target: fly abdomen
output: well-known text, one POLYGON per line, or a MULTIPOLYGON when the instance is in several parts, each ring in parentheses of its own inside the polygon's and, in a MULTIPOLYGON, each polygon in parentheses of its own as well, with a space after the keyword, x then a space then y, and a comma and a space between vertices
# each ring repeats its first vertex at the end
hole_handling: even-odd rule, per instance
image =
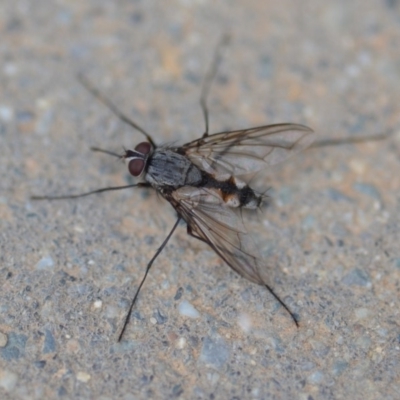
POLYGON ((234 192, 225 192, 221 189, 222 198, 227 206, 234 208, 241 207, 249 209, 254 209, 258 208, 262 201, 262 197, 256 193, 250 187, 246 185, 244 188, 238 189, 234 192))
POLYGON ((247 208, 250 209, 255 209, 259 207, 262 201, 262 196, 258 194, 252 189, 247 185, 244 188, 240 189, 240 201, 241 207, 247 208))
POLYGON ((258 194, 250 187, 246 184, 237 180, 233 177, 223 181, 219 181, 209 174, 203 173, 203 178, 202 185, 206 187, 218 189, 225 204, 229 207, 236 208, 241 207, 250 209, 254 209, 258 208, 262 201, 262 196, 258 194))

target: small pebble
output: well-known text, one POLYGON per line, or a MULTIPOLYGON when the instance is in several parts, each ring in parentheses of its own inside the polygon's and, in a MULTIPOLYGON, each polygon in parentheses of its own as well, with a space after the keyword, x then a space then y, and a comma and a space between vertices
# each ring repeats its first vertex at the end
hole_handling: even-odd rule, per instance
POLYGON ((348 368, 349 364, 345 361, 336 361, 333 366, 332 371, 335 376, 339 376, 340 375, 348 368))
POLYGON ((17 66, 15 64, 11 63, 5 63, 4 68, 3 66, 3 71, 6 76, 14 76, 17 74, 18 70, 17 66))
POLYGON ((220 376, 217 372, 211 372, 207 374, 207 378, 211 385, 215 385, 219 380, 220 376))
POLYGON ((17 334, 11 331, 8 335, 8 342, 6 346, 2 349, 1 353, 1 357, 6 360, 9 361, 13 360, 17 360, 25 356, 25 349, 28 337, 22 334, 17 334))
POLYGON ((96 300, 94 303, 94 308, 99 309, 102 307, 102 301, 100 300, 96 300))
POLYGON ((85 372, 78 372, 76 376, 77 380, 81 382, 86 383, 91 379, 91 375, 85 372))
POLYGON ((191 318, 197 318, 201 315, 200 314, 192 304, 185 300, 184 300, 179 304, 178 309, 180 314, 191 318))
POLYGON ((18 376, 16 373, 6 370, 0 370, 0 387, 4 389, 5 392, 9 392, 13 391, 17 384, 18 380, 18 376))
POLYGON ((322 372, 318 371, 316 371, 308 377, 308 381, 311 385, 315 385, 321 383, 324 377, 322 372))
POLYGON ((370 287, 371 283, 370 278, 367 272, 358 268, 353 268, 343 279, 343 283, 344 283, 350 286, 357 286, 370 287))
POLYGON ((56 351, 56 342, 54 337, 49 329, 46 329, 45 332, 45 336, 43 348, 43 353, 52 353, 56 351))
POLYGON ((106 309, 106 314, 107 318, 114 318, 120 315, 119 309, 116 307, 108 305, 106 309))
POLYGON ((49 256, 44 256, 35 266, 35 268, 38 270, 49 270, 53 269, 54 265, 54 263, 53 259, 49 256))
POLYGON ((355 315, 357 319, 363 319, 367 318, 370 314, 370 313, 369 309, 365 308, 359 308, 355 309, 355 315))
POLYGON ((217 369, 221 369, 225 365, 229 358, 229 348, 225 341, 222 338, 218 337, 217 338, 205 337, 203 343, 203 345, 200 356, 200 360, 209 366, 213 367, 217 369))
POLYGON ((53 120, 53 113, 51 110, 47 110, 37 119, 35 129, 37 133, 43 135, 47 134, 50 130, 53 120))
POLYGON ((247 314, 243 313, 239 315, 238 319, 238 323, 241 329, 246 333, 250 332, 252 326, 252 322, 250 316, 247 314))
POLYGON ((179 349, 183 349, 186 345, 186 339, 184 337, 180 337, 177 341, 176 344, 176 348, 179 349))
POLYGON ((182 296, 183 292, 183 288, 181 286, 177 291, 175 295, 174 300, 179 300, 182 296))
POLYGON ((168 319, 168 318, 163 312, 158 309, 153 313, 153 316, 156 320, 158 324, 165 324, 168 319))
POLYGON ((353 188, 357 191, 362 194, 364 194, 376 199, 376 200, 380 200, 381 198, 380 194, 377 188, 374 186, 370 184, 358 182, 353 185, 353 188))
POLYGON ((8 337, 5 333, 1 332, 0 333, 0 347, 5 347, 7 345, 8 341, 8 337))
POLYGON ((316 223, 316 219, 315 217, 311 215, 307 215, 302 221, 301 224, 303 229, 308 230, 309 230, 315 227, 316 223))
POLYGON ((5 122, 9 122, 12 120, 13 116, 13 112, 12 108, 5 106, 0 106, 0 119, 4 121, 5 122))

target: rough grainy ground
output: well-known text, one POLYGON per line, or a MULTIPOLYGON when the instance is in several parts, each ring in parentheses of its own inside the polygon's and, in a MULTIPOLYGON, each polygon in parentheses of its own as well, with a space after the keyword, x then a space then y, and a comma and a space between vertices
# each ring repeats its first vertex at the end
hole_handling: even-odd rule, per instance
POLYGON ((214 399, 400 399, 400 322, 399 303, 400 277, 400 3, 395 0, 314 1, 246 1, 212 2, 208 0, 51 2, 42 0, 1 1, 0 7, 0 246, 0 398, 5 399, 82 398, 93 399, 214 399), (156 263, 144 287, 123 341, 116 342, 129 303, 149 259, 174 223, 172 208, 151 192, 128 190, 68 201, 32 202, 29 195, 73 193, 131 182, 123 165, 108 156, 89 152, 92 145, 119 152, 144 138, 123 124, 80 86, 75 74, 82 72, 124 111, 153 134, 158 142, 187 142, 202 134, 204 127, 198 103, 201 82, 219 37, 226 31, 233 35, 210 98, 212 132, 285 121, 311 125, 321 138, 394 132, 387 141, 308 150, 259 176, 255 183, 270 191, 271 203, 249 221, 267 259, 275 290, 301 318, 299 330, 267 291, 237 276, 204 244, 188 237, 182 225, 156 263))

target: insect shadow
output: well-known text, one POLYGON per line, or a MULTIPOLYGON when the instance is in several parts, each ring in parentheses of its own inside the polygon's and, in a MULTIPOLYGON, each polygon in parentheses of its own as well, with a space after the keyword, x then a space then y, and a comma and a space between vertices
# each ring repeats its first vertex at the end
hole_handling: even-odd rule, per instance
POLYGON ((288 313, 298 328, 298 318, 275 292, 268 276, 268 269, 252 236, 246 229, 241 216, 241 210, 256 210, 265 201, 265 196, 249 186, 248 176, 268 167, 283 161, 306 148, 382 139, 386 135, 377 135, 353 138, 327 140, 313 143, 316 136, 311 129, 303 125, 288 123, 261 126, 245 129, 209 134, 209 114, 207 106, 207 98, 220 62, 222 50, 229 38, 224 37, 217 46, 211 65, 205 77, 200 96, 200 104, 205 124, 205 130, 202 137, 181 146, 158 146, 149 133, 122 113, 87 80, 81 74, 77 77, 90 93, 107 107, 121 120, 144 135, 146 141, 140 143, 132 150, 125 150, 123 155, 95 147, 90 150, 108 154, 125 161, 129 172, 133 177, 140 178, 140 182, 128 185, 102 188, 74 195, 50 196, 32 196, 32 200, 47 200, 74 199, 104 192, 133 188, 152 188, 170 203, 177 213, 177 220, 167 236, 148 263, 143 277, 133 297, 118 339, 121 340, 128 324, 133 308, 151 267, 170 239, 182 219, 186 222, 189 235, 208 244, 233 270, 250 281, 265 287, 288 313))

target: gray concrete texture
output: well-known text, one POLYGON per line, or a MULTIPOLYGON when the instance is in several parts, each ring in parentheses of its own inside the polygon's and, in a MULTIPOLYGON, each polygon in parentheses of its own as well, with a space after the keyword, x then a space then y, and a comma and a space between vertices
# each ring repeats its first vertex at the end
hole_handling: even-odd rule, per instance
POLYGON ((400 1, 316 1, 238 1, 214 2, 207 0, 145 1, 85 1, 3 0, 0 4, 0 246, 0 398, 5 399, 309 399, 400 399, 400 352, 399 303, 400 280, 400 1), (301 319, 299 329, 266 290, 239 277, 205 244, 188 237, 183 224, 156 262, 144 287, 122 342, 116 343, 129 303, 147 264, 175 221, 172 207, 151 191, 129 190, 58 202, 31 202, 31 194, 65 194, 132 182, 123 164, 107 155, 90 152, 91 145, 118 152, 134 146, 144 138, 125 125, 83 88, 76 76, 80 71, 125 112, 154 135, 158 143, 184 143, 199 137, 205 129, 198 103, 201 83, 219 38, 227 31, 232 36, 209 100, 212 132, 282 122, 303 123, 313 128, 321 139, 393 133, 383 141, 306 150, 282 164, 261 173, 253 183, 270 194, 269 206, 245 218, 260 243, 275 290, 301 319))

